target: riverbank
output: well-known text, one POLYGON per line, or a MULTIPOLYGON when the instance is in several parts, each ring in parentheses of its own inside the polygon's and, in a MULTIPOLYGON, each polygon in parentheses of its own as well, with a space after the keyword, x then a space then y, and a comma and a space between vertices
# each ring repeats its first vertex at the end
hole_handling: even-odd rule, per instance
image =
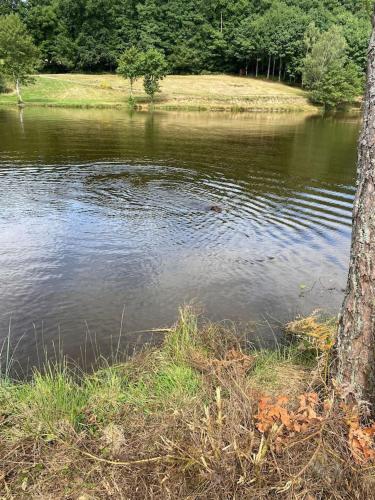
MULTIPOLYGON (((318 108, 309 103, 306 91, 277 82, 258 79, 224 75, 190 75, 184 76, 170 75, 161 82, 161 93, 156 96, 155 109, 227 111, 246 111, 251 112, 268 111, 291 112, 300 111, 314 113, 318 112, 318 108)), ((95 75, 73 74, 44 74, 36 77, 35 83, 24 88, 22 94, 26 105, 62 107, 128 108, 129 82, 114 74, 95 75)), ((150 105, 140 79, 134 86, 135 100, 139 109, 148 109, 150 105)), ((14 93, 0 94, 0 105, 16 105, 17 101, 14 93)))
POLYGON ((91 374, 83 375, 63 362, 54 366, 49 364, 45 373, 36 372, 30 382, 16 384, 3 379, 0 386, 0 490, 6 498, 139 498, 274 498, 344 498, 370 498, 375 475, 372 468, 363 468, 362 456, 353 456, 349 438, 351 429, 345 409, 334 407, 332 396, 325 383, 335 324, 313 317, 290 324, 287 329, 293 340, 289 345, 272 352, 247 350, 234 331, 219 325, 199 322, 190 308, 184 308, 176 326, 163 332, 165 337, 162 347, 145 350, 127 362, 105 366, 91 374))

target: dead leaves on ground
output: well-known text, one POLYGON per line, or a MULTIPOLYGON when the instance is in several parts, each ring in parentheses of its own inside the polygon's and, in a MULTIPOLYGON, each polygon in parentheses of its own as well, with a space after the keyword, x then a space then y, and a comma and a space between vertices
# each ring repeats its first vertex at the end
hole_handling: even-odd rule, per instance
MULTIPOLYGON (((341 405, 341 411, 336 416, 332 416, 333 401, 328 399, 322 402, 316 392, 308 392, 300 395, 298 399, 298 406, 291 409, 292 403, 288 397, 283 395, 276 397, 264 397, 259 400, 257 413, 255 417, 255 426, 262 435, 273 435, 276 450, 280 451, 283 446, 289 444, 298 434, 315 434, 321 431, 327 421, 336 418, 338 426, 344 424, 347 435, 347 445, 354 460, 358 463, 363 463, 375 461, 375 422, 369 426, 362 425, 358 410, 356 406, 341 405)), ((219 380, 224 373, 235 373, 243 377, 250 370, 254 363, 255 358, 235 349, 228 350, 222 359, 209 360, 205 357, 196 355, 193 360, 196 368, 204 372, 213 371, 219 380)), ((309 333, 314 339, 318 348, 322 351, 327 351, 331 349, 333 339, 331 325, 318 323, 317 316, 313 315, 298 322, 293 325, 299 332, 309 333)))
POLYGON ((274 401, 268 397, 261 399, 258 406, 258 414, 256 415, 257 427, 260 432, 266 432, 272 428, 274 424, 282 424, 285 431, 289 434, 293 433, 306 432, 313 426, 322 421, 323 417, 317 415, 318 395, 315 393, 304 393, 299 398, 299 408, 295 411, 291 411, 287 408, 288 398, 283 396, 279 397, 274 401))
POLYGON ((230 371, 231 372, 235 372, 243 376, 249 371, 254 364, 255 358, 256 357, 248 355, 237 349, 230 349, 225 354, 222 359, 216 358, 209 358, 198 352, 192 352, 190 355, 190 363, 197 369, 202 372, 213 372, 217 374, 230 371))
POLYGON ((348 441, 351 452, 354 459, 357 463, 365 463, 375 460, 375 422, 368 426, 362 426, 357 406, 352 406, 342 405, 346 416, 346 423, 348 427, 348 441))
POLYGON ((276 452, 280 450, 299 434, 315 434, 322 431, 325 424, 330 418, 336 418, 338 426, 344 423, 346 428, 348 447, 354 460, 358 463, 364 463, 375 461, 375 422, 368 426, 362 425, 358 410, 356 406, 341 405, 341 414, 331 417, 332 401, 327 399, 321 404, 317 393, 311 392, 300 395, 298 408, 294 410, 287 406, 291 404, 288 397, 282 396, 275 398, 265 397, 260 399, 258 406, 258 412, 255 416, 256 427, 263 435, 273 433, 276 452))

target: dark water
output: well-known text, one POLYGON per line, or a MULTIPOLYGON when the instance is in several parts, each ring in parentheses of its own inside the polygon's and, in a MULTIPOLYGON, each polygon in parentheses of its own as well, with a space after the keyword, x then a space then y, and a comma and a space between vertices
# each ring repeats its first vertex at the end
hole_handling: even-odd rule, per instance
POLYGON ((214 320, 230 319, 240 322, 255 322, 266 340, 274 335, 268 326, 320 307, 336 313, 342 299, 348 260, 352 202, 354 193, 358 117, 324 118, 298 115, 179 113, 129 114, 117 111, 26 109, 22 114, 12 109, 0 109, 0 338, 7 336, 10 319, 13 345, 19 341, 17 356, 23 364, 35 361, 35 337, 47 343, 58 338, 68 353, 77 356, 88 328, 105 350, 118 334, 124 305, 124 336, 129 345, 143 342, 144 334, 133 332, 170 324, 175 319, 178 306, 194 299, 203 306, 205 315, 214 320), (221 213, 210 210, 212 205, 221 206, 221 213))

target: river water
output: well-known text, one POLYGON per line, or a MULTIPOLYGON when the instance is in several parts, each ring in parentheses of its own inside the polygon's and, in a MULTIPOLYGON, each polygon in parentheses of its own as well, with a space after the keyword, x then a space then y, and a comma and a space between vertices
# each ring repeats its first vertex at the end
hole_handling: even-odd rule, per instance
POLYGON ((135 113, 113 110, 78 110, 27 108, 22 111, 2 108, 0 117, 0 339, 11 333, 11 343, 22 366, 31 365, 37 360, 35 345, 62 345, 65 352, 77 358, 81 356, 82 346, 90 336, 104 353, 119 333, 122 315, 122 338, 125 347, 131 348, 151 338, 143 330, 169 325, 175 320, 179 305, 194 301, 208 318, 215 320, 232 320, 266 342, 273 340, 278 323, 319 308, 336 314, 342 300, 348 262, 351 224, 351 211, 355 182, 356 143, 359 127, 358 117, 345 116, 325 118, 300 114, 245 114, 165 112, 135 113))

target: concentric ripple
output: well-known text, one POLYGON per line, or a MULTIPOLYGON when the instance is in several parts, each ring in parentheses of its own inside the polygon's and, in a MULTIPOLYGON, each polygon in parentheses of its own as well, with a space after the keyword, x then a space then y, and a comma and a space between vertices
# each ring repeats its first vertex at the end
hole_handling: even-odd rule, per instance
POLYGON ((255 332, 266 340, 274 335, 269 324, 321 306, 335 313, 339 306, 346 277, 355 173, 355 146, 359 120, 308 118, 302 116, 166 114, 127 114, 116 112, 26 110, 21 120, 17 112, 1 110, 0 115, 0 283, 0 338, 7 335, 10 319, 13 342, 17 345, 17 357, 23 366, 36 360, 35 343, 63 342, 65 351, 78 358, 89 332, 105 352, 118 332, 123 308, 125 312, 124 346, 144 342, 144 335, 137 332, 171 323, 180 304, 193 300, 200 303, 209 317, 216 320, 227 319, 266 325, 255 332))

